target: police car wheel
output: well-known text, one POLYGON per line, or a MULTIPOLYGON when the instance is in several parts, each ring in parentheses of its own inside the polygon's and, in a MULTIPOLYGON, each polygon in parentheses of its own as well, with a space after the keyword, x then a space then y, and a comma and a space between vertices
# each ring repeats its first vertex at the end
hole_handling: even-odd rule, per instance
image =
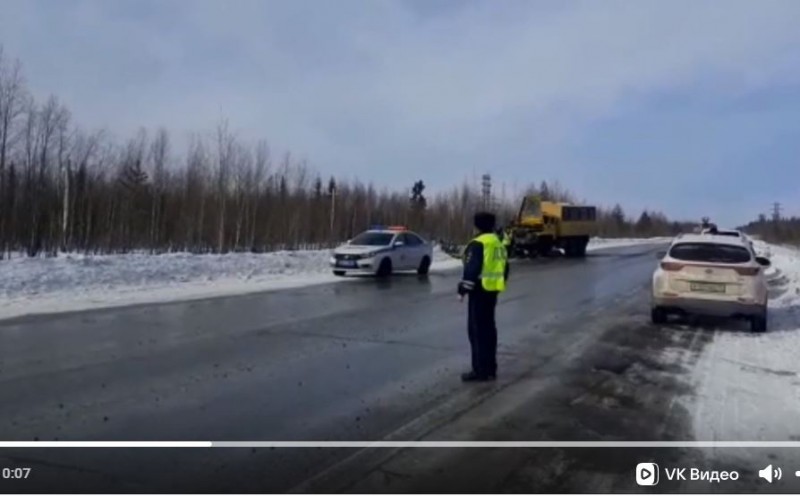
POLYGON ((336 277, 337 276, 341 277, 345 276, 346 272, 344 271, 337 270, 333 271, 333 273, 336 277))
POLYGON ((417 270, 418 275, 427 275, 429 272, 431 264, 431 261, 429 257, 426 256, 421 260, 420 265, 417 270))
POLYGON ((379 277, 387 277, 391 275, 393 269, 391 260, 388 258, 386 258, 381 261, 376 275, 379 277))

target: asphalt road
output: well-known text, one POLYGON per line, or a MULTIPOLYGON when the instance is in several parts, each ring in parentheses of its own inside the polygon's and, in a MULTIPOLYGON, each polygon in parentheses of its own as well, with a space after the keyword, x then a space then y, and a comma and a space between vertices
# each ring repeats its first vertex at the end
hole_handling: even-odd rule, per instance
MULTIPOLYGON (((646 333, 648 286, 659 246, 649 245, 598 251, 581 260, 555 259, 516 262, 512 267, 511 284, 499 303, 499 379, 496 383, 463 385, 458 378, 469 362, 464 307, 454 296, 459 273, 401 276, 384 282, 366 279, 254 295, 16 319, 0 323, 0 440, 346 440, 489 439, 493 440, 590 439, 688 439, 688 415, 674 399, 686 389, 671 373, 689 365, 708 338, 703 332, 646 333), (665 358, 667 348, 687 352, 679 359, 665 358)), ((28 481, 4 484, 0 489, 18 491, 194 491, 281 492, 290 491, 436 491, 635 490, 629 476, 618 483, 597 477, 629 471, 646 453, 635 450, 609 457, 590 450, 403 450, 214 448, 189 450, 109 449, 24 449, 0 451, 0 466, 30 466, 34 474, 28 481), (575 477, 559 477, 573 468, 575 477)), ((672 451, 661 457, 688 459, 702 454, 672 451)))

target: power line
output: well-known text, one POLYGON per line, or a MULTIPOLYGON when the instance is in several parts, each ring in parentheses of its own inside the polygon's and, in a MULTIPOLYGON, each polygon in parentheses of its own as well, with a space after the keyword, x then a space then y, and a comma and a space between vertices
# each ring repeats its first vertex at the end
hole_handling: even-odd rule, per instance
POLYGON ((491 180, 491 175, 487 173, 482 176, 482 200, 484 209, 492 209, 492 200, 491 191, 492 187, 491 180))
POLYGON ((774 202, 772 207, 772 211, 773 221, 778 222, 781 218, 781 212, 782 208, 780 202, 774 202))

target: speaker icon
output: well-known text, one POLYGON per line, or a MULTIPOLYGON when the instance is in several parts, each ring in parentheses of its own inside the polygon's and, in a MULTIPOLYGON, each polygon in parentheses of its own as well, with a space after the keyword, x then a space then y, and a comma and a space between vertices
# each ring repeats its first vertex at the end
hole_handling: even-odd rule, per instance
POLYGON ((758 472, 759 477, 764 478, 767 482, 771 483, 775 480, 780 480, 782 477, 782 471, 780 467, 773 468, 771 464, 766 467, 758 472))

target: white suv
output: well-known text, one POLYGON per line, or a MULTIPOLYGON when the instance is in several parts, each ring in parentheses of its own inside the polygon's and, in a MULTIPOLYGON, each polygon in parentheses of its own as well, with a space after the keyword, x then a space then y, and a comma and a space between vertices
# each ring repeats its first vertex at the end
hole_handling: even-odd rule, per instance
POLYGON ((433 246, 417 234, 399 226, 385 227, 377 226, 360 234, 345 244, 335 249, 330 260, 330 264, 335 275, 342 276, 349 274, 364 275, 376 275, 382 277, 388 276, 397 271, 415 270, 420 275, 428 274, 433 258, 433 246))
POLYGON ((731 236, 703 234, 680 236, 673 241, 667 253, 661 254, 661 261, 653 276, 651 314, 653 323, 665 323, 669 314, 695 314, 749 319, 753 332, 764 332, 767 325, 767 302, 768 294, 764 268, 770 265, 770 260, 755 255, 747 239, 731 236))

